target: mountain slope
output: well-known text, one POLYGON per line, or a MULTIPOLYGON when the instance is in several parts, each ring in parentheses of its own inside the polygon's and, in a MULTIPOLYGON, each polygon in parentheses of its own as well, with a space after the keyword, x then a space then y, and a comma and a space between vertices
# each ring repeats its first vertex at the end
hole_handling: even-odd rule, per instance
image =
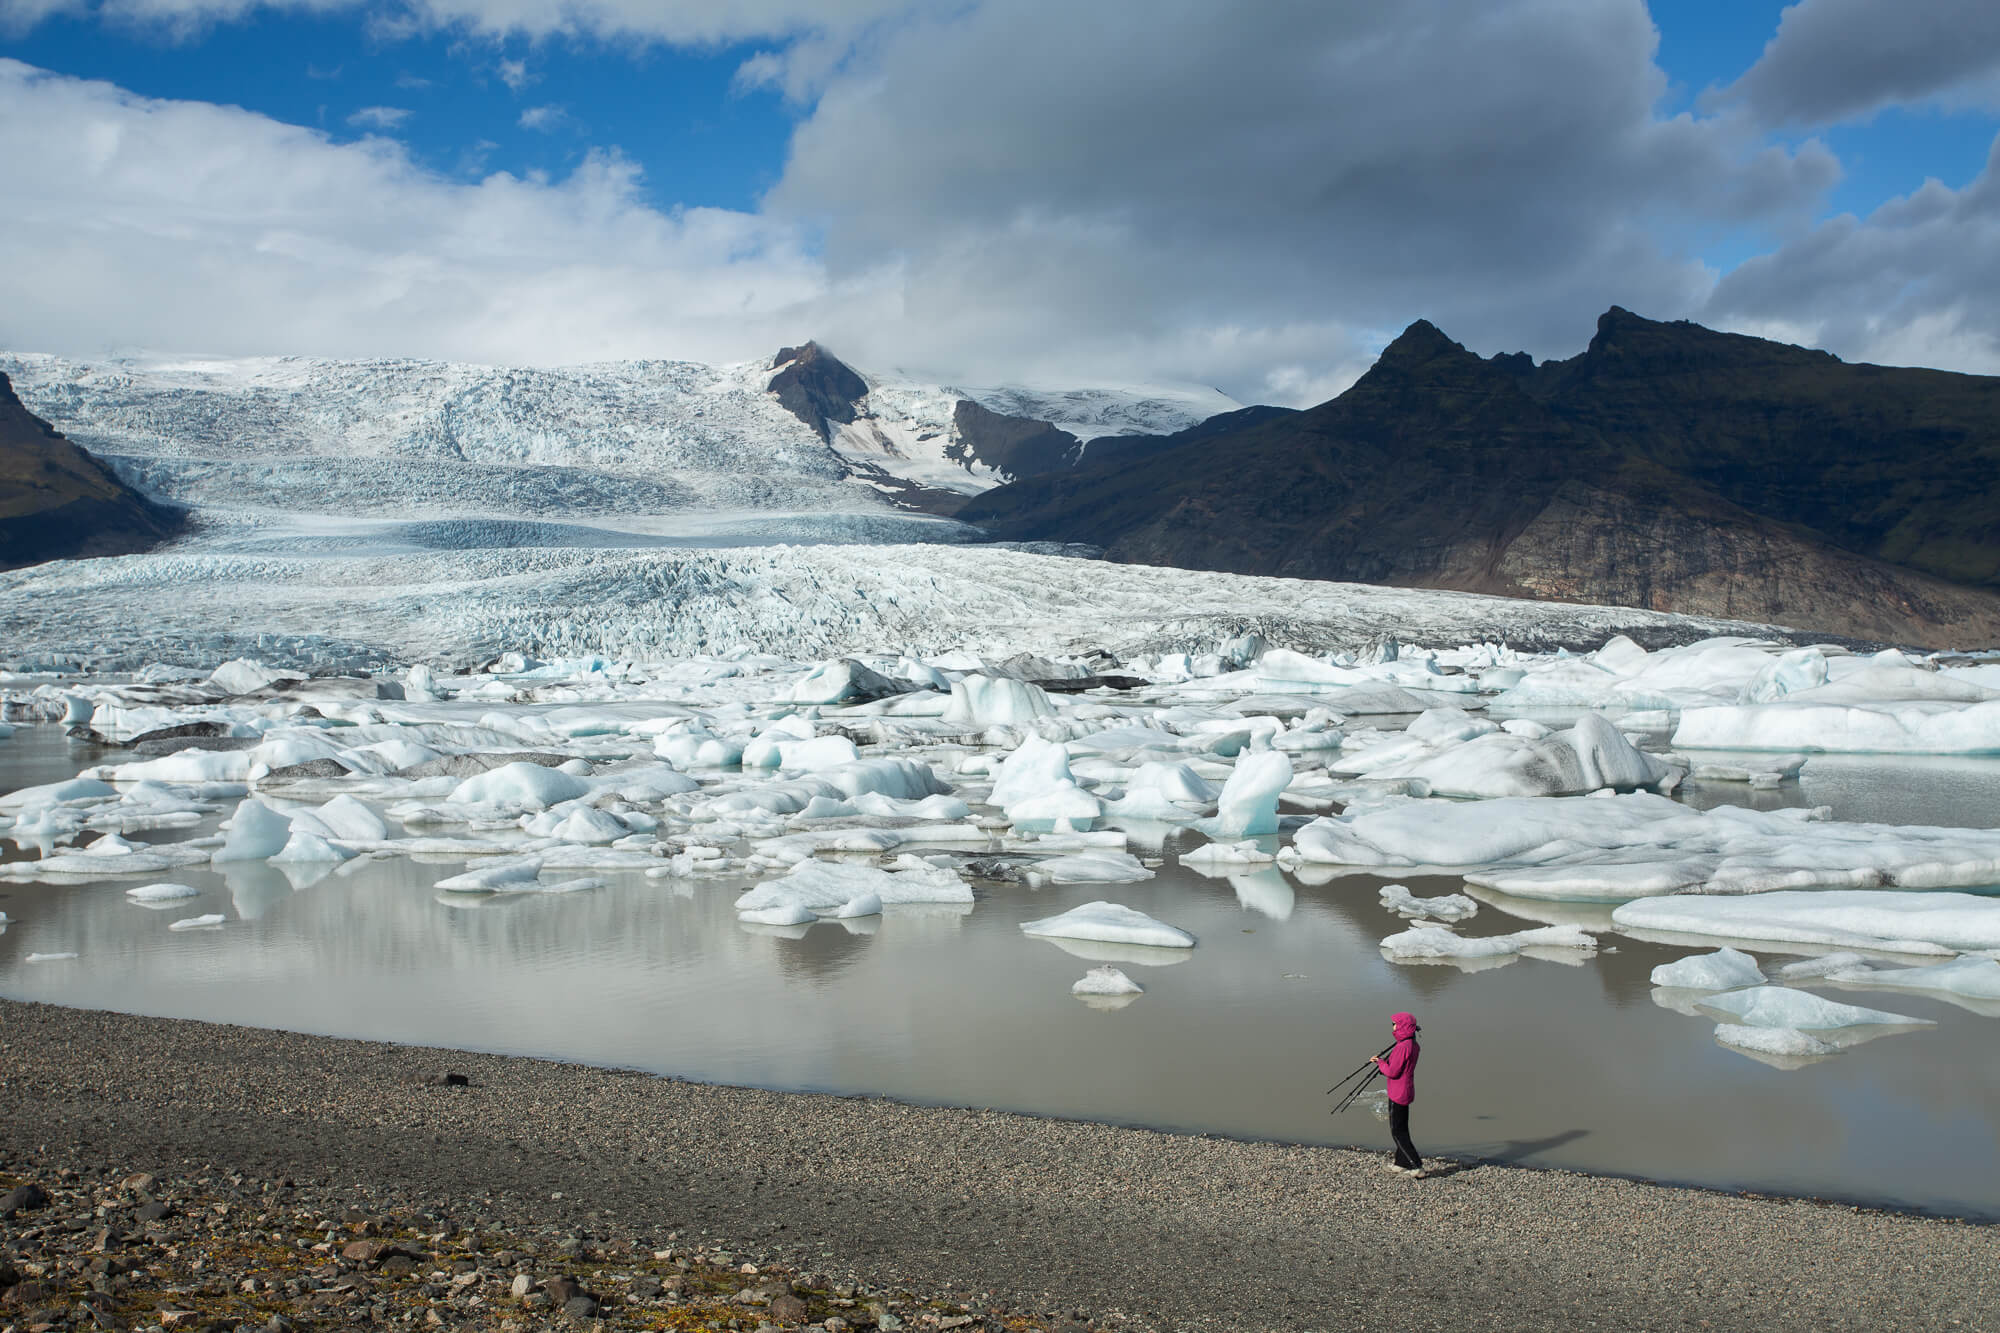
POLYGON ((1860 637, 1961 644, 2000 642, 2000 597, 1878 559, 1896 533, 1948 531, 1981 550, 1978 506, 1910 514, 1951 473, 1985 496, 1997 474, 1975 468, 2000 424, 1983 406, 1999 382, 1954 375, 1948 406, 1925 419, 1916 406, 1936 374, 1844 366, 1823 354, 1644 320, 1614 309, 1583 356, 1535 368, 1521 355, 1479 359, 1423 320, 1409 327, 1348 392, 1322 406, 1220 433, 1196 431, 1156 451, 1011 484, 970 501, 959 515, 1004 537, 1097 543, 1117 560, 1641 606, 1795 624, 1860 637), (1890 493, 1842 525, 1841 488, 1866 482, 1890 493), (1946 455, 1898 461, 1919 440, 1946 455), (1840 445, 1807 446, 1806 436, 1838 429, 1840 445), (1895 390, 1885 405, 1868 392, 1886 382, 1895 390))
POLYGON ((123 554, 148 550, 173 534, 181 519, 176 512, 150 502, 118 480, 107 467, 25 408, 5 374, 0 372, 0 568, 11 568, 67 557, 123 554))

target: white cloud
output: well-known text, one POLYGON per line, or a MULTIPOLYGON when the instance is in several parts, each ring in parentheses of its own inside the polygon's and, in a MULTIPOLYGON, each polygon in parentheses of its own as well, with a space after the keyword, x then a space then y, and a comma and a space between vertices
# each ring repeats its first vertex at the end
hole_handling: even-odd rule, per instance
POLYGON ((345 118, 349 126, 384 132, 392 131, 401 126, 413 114, 409 109, 383 106, 372 106, 359 109, 345 118))
POLYGON ((537 76, 530 73, 524 60, 502 59, 497 62, 496 71, 499 77, 511 91, 518 92, 537 80, 537 76))
POLYGON ((645 356, 727 359, 763 355, 825 327, 828 309, 867 301, 866 290, 834 290, 794 226, 713 208, 662 213, 641 202, 636 167, 614 154, 595 153, 569 177, 543 185, 500 173, 468 185, 426 172, 389 139, 336 144, 322 134, 227 106, 142 99, 105 84, 49 75, 0 58, 0 123, 36 125, 37 134, 0 137, 0 176, 9 182, 8 225, 0 230, 0 347, 92 354, 111 344, 232 354, 415 355, 524 365, 645 356))
POLYGON ((569 124, 571 119, 564 107, 554 104, 548 104, 523 109, 517 121, 521 128, 539 132, 553 132, 569 124))

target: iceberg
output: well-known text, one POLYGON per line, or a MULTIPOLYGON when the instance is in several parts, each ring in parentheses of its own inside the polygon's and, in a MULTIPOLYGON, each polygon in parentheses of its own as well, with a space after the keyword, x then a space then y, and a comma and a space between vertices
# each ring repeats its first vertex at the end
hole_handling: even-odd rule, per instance
POLYGON ((222 925, 227 920, 224 914, 216 913, 178 920, 170 924, 168 929, 174 931, 183 931, 214 928, 222 925))
POLYGON ((1143 993, 1143 988, 1115 966, 1106 965, 1093 968, 1071 986, 1072 994, 1083 996, 1131 996, 1143 993))
POLYGON ((1058 915, 1023 923, 1020 928, 1024 934, 1035 937, 1172 949, 1192 949, 1197 941, 1191 935, 1128 907, 1100 900, 1087 903, 1058 915))
POLYGON ((1238 759, 1220 794, 1217 815, 1203 825, 1203 829, 1219 839, 1235 839, 1277 833, 1277 802, 1293 776, 1292 762, 1284 752, 1274 751, 1252 751, 1238 759))
POLYGON ((1718 992, 1763 985, 1765 978, 1755 959, 1743 952, 1726 947, 1714 953, 1684 958, 1676 962, 1655 967, 1650 976, 1651 983, 1657 987, 1718 992))
POLYGON ((1809 992, 1782 986, 1762 985, 1715 995, 1701 1001, 1701 1006, 1744 1026, 1815 1031, 1870 1025, 1933 1025, 1931 1021, 1838 1003, 1809 992))
POLYGON ((515 761, 462 781, 446 798, 450 803, 464 805, 485 805, 519 809, 538 810, 589 795, 591 788, 589 782, 557 769, 523 761, 515 761))
POLYGON ((1444 926, 1419 926, 1382 940, 1380 948, 1393 961, 1436 959, 1468 959, 1491 958, 1517 954, 1527 949, 1594 951, 1598 946, 1595 938, 1574 926, 1545 926, 1499 936, 1465 937, 1444 926))
POLYGON ((133 887, 126 891, 126 896, 134 902, 143 903, 167 903, 199 896, 202 891, 189 885, 170 882, 162 882, 133 887))
POLYGON ((1478 913, 1478 904, 1466 895, 1448 894, 1425 898, 1417 897, 1405 885, 1391 884, 1381 888, 1378 895, 1381 904, 1385 909, 1407 918, 1430 918, 1449 923, 1469 919, 1478 913))
MULTIPOLYGON (((792 906, 811 915, 838 915, 865 896, 873 898, 878 909, 888 906, 937 903, 972 904, 972 890, 956 872, 907 856, 897 858, 894 869, 818 860, 799 861, 786 876, 763 883, 737 897, 734 905, 739 914, 792 906)), ((763 920, 762 924, 798 924, 763 920)))

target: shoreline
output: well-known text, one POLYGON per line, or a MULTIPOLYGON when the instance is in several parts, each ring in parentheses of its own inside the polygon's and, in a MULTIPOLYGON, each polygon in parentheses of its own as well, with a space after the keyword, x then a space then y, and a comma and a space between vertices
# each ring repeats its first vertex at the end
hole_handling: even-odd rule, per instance
POLYGON ((867 1287, 1006 1308, 1057 1326, 1076 1319, 1101 1328, 1535 1327, 1599 1316, 1631 1329, 1750 1324, 1798 1328, 2000 1327, 2000 1231, 1989 1224, 1799 1197, 1733 1193, 1475 1161, 1445 1162, 1436 1177, 1410 1181, 1385 1172, 1382 1152, 1266 1143, 846 1095, 741 1088, 522 1057, 451 1051, 0 1000, 0 1168, 18 1174, 75 1161, 169 1174, 190 1164, 439 1206, 499 1228, 587 1228, 652 1243, 677 1230, 768 1263, 851 1273, 867 1287), (446 1072, 468 1075, 465 1088, 425 1084, 446 1072))

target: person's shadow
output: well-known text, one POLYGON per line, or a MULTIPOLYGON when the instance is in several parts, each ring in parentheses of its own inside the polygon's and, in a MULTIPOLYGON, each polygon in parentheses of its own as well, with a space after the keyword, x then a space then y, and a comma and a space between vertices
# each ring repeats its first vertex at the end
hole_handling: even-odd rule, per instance
POLYGON ((1458 1160, 1427 1159, 1425 1169, 1425 1178, 1442 1178, 1473 1170, 1488 1164, 1518 1164, 1542 1152, 1565 1145, 1587 1135, 1592 1131, 1577 1128, 1539 1139, 1501 1140, 1492 1145, 1475 1148, 1472 1155, 1458 1160))

